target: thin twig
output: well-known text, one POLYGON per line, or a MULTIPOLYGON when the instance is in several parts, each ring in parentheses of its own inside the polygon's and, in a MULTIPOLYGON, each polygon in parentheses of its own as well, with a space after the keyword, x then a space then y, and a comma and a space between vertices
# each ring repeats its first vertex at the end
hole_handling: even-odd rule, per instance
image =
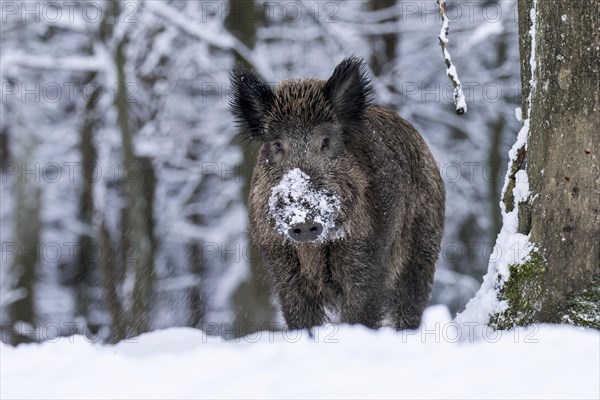
POLYGON ((447 67, 447 74, 454 87, 454 100, 457 114, 460 115, 466 113, 467 109, 467 105, 460 80, 459 79, 456 69, 452 62, 450 54, 446 47, 448 42, 449 21, 446 14, 446 0, 436 0, 440 8, 440 14, 442 18, 442 27, 438 39, 444 56, 444 60, 447 67))

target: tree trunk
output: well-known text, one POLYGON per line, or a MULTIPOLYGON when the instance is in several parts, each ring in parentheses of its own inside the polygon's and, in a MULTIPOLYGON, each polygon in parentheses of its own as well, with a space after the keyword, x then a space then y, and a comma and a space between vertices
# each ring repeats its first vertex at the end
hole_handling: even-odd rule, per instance
MULTIPOLYGON (((132 316, 132 329, 135 334, 146 332, 149 328, 150 311, 154 277, 152 219, 148 219, 152 214, 153 189, 148 189, 153 186, 153 174, 151 162, 146 158, 137 157, 134 152, 133 137, 129 117, 129 106, 127 96, 127 84, 125 74, 125 57, 124 48, 127 38, 123 38, 116 48, 115 60, 118 82, 118 90, 116 98, 117 118, 122 140, 122 157, 125 173, 122 183, 124 189, 126 201, 122 224, 125 242, 122 248, 125 263, 134 263, 135 279, 133 291, 132 316)), ((116 5, 115 10, 120 6, 116 5)))
MULTIPOLYGON (((18 276, 15 287, 25 291, 24 296, 9 306, 10 318, 13 325, 17 322, 24 322, 34 327, 37 321, 35 310, 35 295, 36 273, 40 260, 40 255, 43 250, 40 240, 41 224, 40 216, 41 210, 41 190, 33 184, 19 177, 17 181, 17 205, 15 219, 16 226, 15 233, 16 254, 12 268, 12 274, 18 276)), ((14 330, 12 334, 12 343, 16 344, 36 340, 37 336, 29 337, 14 330)))
POLYGON ((538 10, 537 61, 536 80, 538 84, 533 94, 531 108, 531 129, 529 143, 527 171, 532 192, 539 195, 532 205, 531 240, 545 250, 546 272, 544 277, 545 293, 539 316, 540 321, 558 322, 570 296, 589 286, 594 275, 600 274, 600 10, 596 0, 581 0, 573 2, 539 2, 538 10))
POLYGON ((120 272, 115 247, 112 242, 109 230, 106 225, 106 221, 102 220, 98 229, 98 245, 99 251, 98 264, 102 281, 102 285, 104 289, 105 301, 106 306, 111 318, 110 333, 109 342, 116 342, 127 337, 128 333, 126 318, 120 299, 118 288, 121 282, 120 272))
MULTIPOLYGON (((582 325, 600 327, 600 183, 600 9, 596 0, 583 0, 570 2, 525 0, 519 2, 519 27, 523 89, 522 106, 524 120, 529 119, 529 135, 526 146, 520 149, 512 169, 513 187, 516 171, 526 168, 530 193, 527 201, 512 205, 518 207, 519 233, 527 235, 534 248, 523 264, 511 269, 511 274, 500 293, 509 304, 509 310, 505 313, 518 317, 507 319, 502 328, 533 322, 574 322, 582 325), (583 296, 593 309, 586 320, 576 301, 583 296), (536 29, 532 30, 532 14, 536 16, 536 29), (535 50, 533 67, 530 62, 533 47, 535 50), (529 84, 532 72, 534 85, 529 84), (533 32, 535 43, 531 42, 533 32)), ((504 200, 508 209, 511 202, 511 190, 506 190, 504 200)))
MULTIPOLYGON (((374 50, 370 62, 371 69, 376 77, 386 73, 391 69, 392 63, 396 57, 396 49, 399 38, 399 33, 383 33, 385 34, 374 35, 371 39, 374 50)), ((375 11, 391 8, 396 4, 396 0, 371 0, 370 8, 375 11)), ((397 17, 394 16, 381 22, 397 22, 397 17)), ((395 88, 391 87, 389 88, 392 90, 395 88)))
MULTIPOLYGON (((130 335, 138 335, 149 330, 151 326, 151 310, 153 297, 155 273, 154 268, 154 249, 155 241, 153 233, 154 220, 153 215, 153 208, 155 177, 151 159, 137 156, 134 151, 133 130, 130 115, 130 102, 126 72, 126 49, 128 38, 125 33, 115 44, 114 59, 117 82, 117 91, 114 104, 117 112, 117 126, 121 139, 122 164, 119 168, 124 174, 119 176, 119 186, 124 194, 124 205, 121 211, 121 231, 120 240, 114 241, 112 236, 119 236, 112 232, 106 222, 106 217, 102 215, 100 225, 100 260, 107 303, 112 319, 112 341, 118 341, 130 335), (131 305, 131 310, 126 310, 119 300, 118 289, 125 271, 135 274, 131 305)), ((101 31, 101 39, 108 43, 113 36, 114 22, 118 20, 119 14, 123 7, 118 0, 114 0, 107 11, 101 31)))
MULTIPOLYGON (((234 295, 234 306, 236 313, 235 324, 236 336, 241 336, 249 334, 257 330, 266 329, 269 325, 273 318, 273 309, 270 299, 269 287, 265 268, 262 264, 255 248, 251 247, 248 252, 249 258, 250 275, 247 281, 243 282, 234 295)), ((230 11, 225 22, 228 30, 250 48, 254 48, 256 37, 256 18, 258 14, 254 11, 255 7, 254 1, 242 0, 230 0, 230 11)), ((246 143, 242 148, 244 160, 243 165, 244 188, 243 192, 244 198, 248 200, 253 169, 256 161, 257 153, 257 146, 251 143, 246 143)), ((243 64, 247 67, 253 68, 243 59, 236 54, 236 62, 243 64)))
MULTIPOLYGON (((188 318, 186 322, 187 326, 195 327, 199 326, 201 322, 203 322, 206 315, 206 302, 203 295, 204 289, 201 284, 199 287, 190 287, 186 289, 187 295, 186 294, 189 309, 188 318)), ((190 265, 189 267, 190 273, 199 278, 204 282, 204 278, 207 274, 205 259, 203 255, 203 245, 199 241, 195 240, 187 246, 187 252, 190 265)), ((202 219, 199 215, 195 215, 190 218, 191 223, 200 226, 204 225, 202 219)))
MULTIPOLYGON (((96 114, 96 107, 102 86, 98 85, 86 103, 83 125, 81 129, 80 151, 83 176, 83 185, 80 202, 79 219, 86 227, 92 227, 94 207, 93 193, 94 167, 97 161, 97 153, 93 142, 94 134, 98 121, 96 114)), ((78 252, 75 278, 74 282, 76 294, 75 315, 84 317, 89 323, 91 297, 90 299, 90 290, 94 283, 93 278, 96 264, 92 250, 96 245, 95 237, 91 233, 91 228, 89 232, 85 232, 78 237, 78 252)), ((86 77, 85 84, 90 84, 96 79, 97 73, 93 72, 86 77)))

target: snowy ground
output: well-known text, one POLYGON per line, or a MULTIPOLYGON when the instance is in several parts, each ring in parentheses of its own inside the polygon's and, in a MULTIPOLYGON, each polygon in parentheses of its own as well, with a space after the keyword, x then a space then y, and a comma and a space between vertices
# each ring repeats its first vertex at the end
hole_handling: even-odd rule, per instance
POLYGON ((57 339, 41 344, 12 347, 1 344, 0 398, 213 398, 233 397, 254 398, 309 397, 464 398, 600 398, 600 332, 567 326, 538 325, 525 329, 485 334, 480 325, 458 327, 448 319, 445 309, 437 307, 428 310, 421 331, 399 333, 385 329, 375 332, 356 326, 324 326, 317 330, 313 339, 304 332, 274 333, 264 332, 234 341, 224 342, 219 338, 207 336, 201 331, 187 328, 174 328, 150 333, 112 346, 95 344, 81 336, 57 339))

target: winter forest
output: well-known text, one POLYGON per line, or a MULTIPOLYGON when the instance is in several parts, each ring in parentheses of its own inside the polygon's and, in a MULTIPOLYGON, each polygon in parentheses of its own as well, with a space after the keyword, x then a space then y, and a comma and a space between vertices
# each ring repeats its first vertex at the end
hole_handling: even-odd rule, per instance
MULTIPOLYGON (((483 398, 516 397, 598 398, 600 394, 600 33, 600 9, 596 1, 521 0, 433 1, 374 0, 354 1, 170 0, 10 1, 0 1, 0 246, 0 398, 116 398, 292 397, 483 398), (243 67, 274 88, 283 80, 309 78, 328 80, 340 62, 350 56, 362 58, 373 89, 372 103, 395 111, 420 133, 431 152, 445 189, 445 221, 428 304, 419 328, 398 330, 384 324, 378 329, 330 320, 306 330, 289 331, 262 252, 251 240, 249 214, 252 173, 260 153, 260 143, 245 140, 231 108, 234 101, 230 71, 243 67), (457 114, 456 93, 462 94, 467 112, 457 114)), ((387 160, 371 159, 373 169, 387 160)))

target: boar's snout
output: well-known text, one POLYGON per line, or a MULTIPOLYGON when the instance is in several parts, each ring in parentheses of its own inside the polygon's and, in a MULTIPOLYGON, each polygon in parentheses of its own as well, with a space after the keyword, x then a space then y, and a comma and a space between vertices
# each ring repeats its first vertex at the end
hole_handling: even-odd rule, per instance
POLYGON ((298 223, 294 225, 288 230, 288 234, 290 238, 297 242, 301 243, 315 241, 320 236, 323 231, 323 225, 317 222, 307 221, 302 223, 298 223))
POLYGON ((331 189, 315 188, 308 174, 297 168, 293 168, 286 173, 272 189, 268 204, 268 217, 274 222, 273 226, 278 233, 297 243, 312 242, 320 243, 343 238, 344 234, 342 227, 336 224, 336 219, 339 215, 341 207, 341 202, 338 195, 331 189))

